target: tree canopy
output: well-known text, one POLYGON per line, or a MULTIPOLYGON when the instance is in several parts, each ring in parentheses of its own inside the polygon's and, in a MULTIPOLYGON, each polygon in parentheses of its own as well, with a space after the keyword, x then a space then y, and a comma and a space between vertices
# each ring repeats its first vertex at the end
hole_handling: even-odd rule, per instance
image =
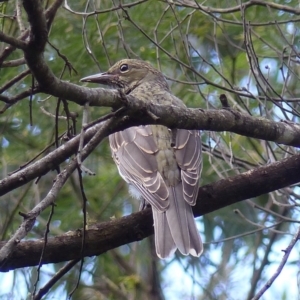
POLYGON ((1 126, 0 235, 0 298, 23 299, 50 299, 70 296, 75 299, 295 299, 299 292, 298 272, 300 248, 299 205, 300 160, 299 91, 299 5, 297 1, 237 1, 151 0, 137 0, 67 1, 9 0, 0 2, 0 122, 1 126), (172 128, 201 129, 203 148, 203 167, 197 203, 193 209, 200 233, 205 243, 201 258, 183 257, 178 253, 168 260, 159 260, 155 254, 151 208, 139 211, 139 203, 129 196, 126 184, 119 175, 111 156, 106 136, 134 125, 159 124, 172 128), (165 75, 173 93, 187 105, 188 109, 151 105, 115 89, 79 82, 82 77, 105 71, 118 60, 126 57, 147 60, 165 75))

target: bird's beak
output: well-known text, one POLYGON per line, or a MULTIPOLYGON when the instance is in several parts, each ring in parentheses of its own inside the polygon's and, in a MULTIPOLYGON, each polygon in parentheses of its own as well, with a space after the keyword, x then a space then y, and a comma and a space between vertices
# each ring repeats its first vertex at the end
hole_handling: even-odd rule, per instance
POLYGON ((103 84, 109 85, 110 84, 116 80, 116 75, 114 75, 106 73, 100 73, 96 74, 82 78, 82 79, 79 80, 82 82, 87 82, 103 84))

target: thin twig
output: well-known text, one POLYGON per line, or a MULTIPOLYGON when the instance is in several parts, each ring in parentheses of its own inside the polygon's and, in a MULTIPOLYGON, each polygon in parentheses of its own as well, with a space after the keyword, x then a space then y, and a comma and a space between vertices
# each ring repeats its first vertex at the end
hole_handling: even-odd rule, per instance
POLYGON ((33 300, 39 300, 53 287, 56 282, 60 279, 70 270, 75 266, 80 259, 76 259, 69 262, 56 273, 43 287, 39 289, 38 293, 35 296, 34 294, 33 300))
POLYGON ((261 289, 251 300, 258 300, 271 286, 275 280, 281 272, 288 259, 289 256, 293 248, 297 242, 300 238, 300 227, 298 227, 298 229, 296 233, 288 246, 285 250, 281 250, 284 252, 284 255, 281 262, 278 267, 276 271, 272 276, 265 284, 261 289))

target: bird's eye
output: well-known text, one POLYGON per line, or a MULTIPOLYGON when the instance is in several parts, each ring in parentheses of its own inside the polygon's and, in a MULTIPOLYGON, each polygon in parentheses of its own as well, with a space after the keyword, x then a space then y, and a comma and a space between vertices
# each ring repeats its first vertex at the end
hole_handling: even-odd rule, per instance
POLYGON ((122 64, 120 67, 120 71, 123 72, 125 72, 129 70, 128 64, 122 64))

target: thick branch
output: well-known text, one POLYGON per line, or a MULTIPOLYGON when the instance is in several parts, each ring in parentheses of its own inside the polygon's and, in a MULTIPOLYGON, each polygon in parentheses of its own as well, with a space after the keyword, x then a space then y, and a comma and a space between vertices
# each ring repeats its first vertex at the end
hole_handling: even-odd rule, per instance
MULTIPOLYGON (((237 202, 282 188, 296 183, 300 181, 300 155, 296 155, 280 161, 249 171, 245 173, 204 186, 199 189, 198 201, 194 209, 195 216, 200 216, 237 202)), ((146 210, 115 220, 98 224, 91 227, 87 230, 86 237, 85 256, 90 256, 99 255, 109 250, 125 244, 140 240, 154 233, 153 232, 151 209, 146 210)), ((43 264, 50 263, 54 263, 80 258, 82 238, 80 229, 53 238, 49 238, 43 261, 43 264)), ((38 264, 44 241, 41 239, 34 241, 28 241, 22 242, 17 246, 15 251, 5 265, 0 267, 0 271, 6 271, 27 266, 33 266, 38 264)), ((0 247, 2 248, 5 242, 1 242, 0 247)))
POLYGON ((196 206, 194 208, 194 213, 196 217, 202 215, 243 200, 259 196, 288 186, 300 182, 300 155, 295 155, 265 166, 259 167, 236 176, 221 180, 211 184, 200 187, 196 206))
MULTIPOLYGON (((295 123, 276 122, 260 117, 255 117, 230 109, 211 110, 195 109, 185 109, 173 106, 162 106, 144 102, 131 96, 127 96, 125 105, 128 109, 128 113, 131 117, 136 125, 157 124, 165 125, 170 128, 191 129, 195 129, 215 131, 227 131, 232 132, 250 137, 271 141, 297 147, 300 146, 300 126, 295 123), (154 121, 149 114, 143 114, 147 111, 150 112, 160 119, 154 121)), ((81 105, 87 100, 91 106, 110 106, 116 108, 124 106, 124 97, 118 91, 112 90, 100 89, 86 89, 86 98, 82 98, 75 97, 71 100, 81 105)), ((127 127, 125 123, 123 130, 127 127)))
POLYGON ((48 33, 47 24, 43 9, 42 2, 37 0, 27 0, 22 2, 28 16, 28 20, 31 26, 28 48, 27 52, 31 54, 31 55, 35 55, 36 53, 44 51, 45 46, 47 41, 48 33))
MULTIPOLYGON (((164 125, 170 128, 190 129, 194 129, 216 131, 227 131, 246 136, 298 147, 300 146, 300 126, 295 123, 280 122, 276 122, 260 117, 255 117, 230 109, 211 110, 193 109, 185 109, 172 106, 162 106, 144 102, 132 96, 127 96, 125 105, 128 109, 127 113, 133 119, 124 123, 123 129, 135 125, 158 124, 164 125), (153 120, 150 114, 146 114, 147 111, 157 116, 159 120, 153 120)), ((116 109, 124 106, 124 97, 116 90, 110 90, 101 88, 95 89, 84 88, 73 84, 64 82, 57 79, 55 84, 52 80, 51 90, 48 90, 50 82, 47 82, 47 92, 55 96, 61 97, 72 101, 80 105, 84 105, 87 101, 90 106, 108 106, 116 109)))
MULTIPOLYGON (((300 146, 300 131, 298 125, 281 122, 276 123, 271 121, 259 118, 255 118, 240 113, 222 109, 220 110, 212 110, 184 109, 175 107, 149 106, 152 112, 161 118, 155 123, 166 125, 171 128, 200 129, 206 129, 218 131, 223 131, 224 127, 229 131, 258 138, 263 138, 278 142, 296 146, 300 146)), ((37 178, 44 175, 63 162, 78 150, 80 134, 54 151, 53 151, 43 158, 0 181, 0 196, 37 178)), ((142 113, 143 109, 133 104, 134 109, 140 110, 139 116, 133 115, 131 119, 124 117, 117 117, 109 129, 108 135, 114 132, 119 131, 131 126, 145 124, 154 123, 147 113, 142 113)), ((98 124, 89 129, 85 134, 85 143, 100 129, 103 124, 98 124)))

